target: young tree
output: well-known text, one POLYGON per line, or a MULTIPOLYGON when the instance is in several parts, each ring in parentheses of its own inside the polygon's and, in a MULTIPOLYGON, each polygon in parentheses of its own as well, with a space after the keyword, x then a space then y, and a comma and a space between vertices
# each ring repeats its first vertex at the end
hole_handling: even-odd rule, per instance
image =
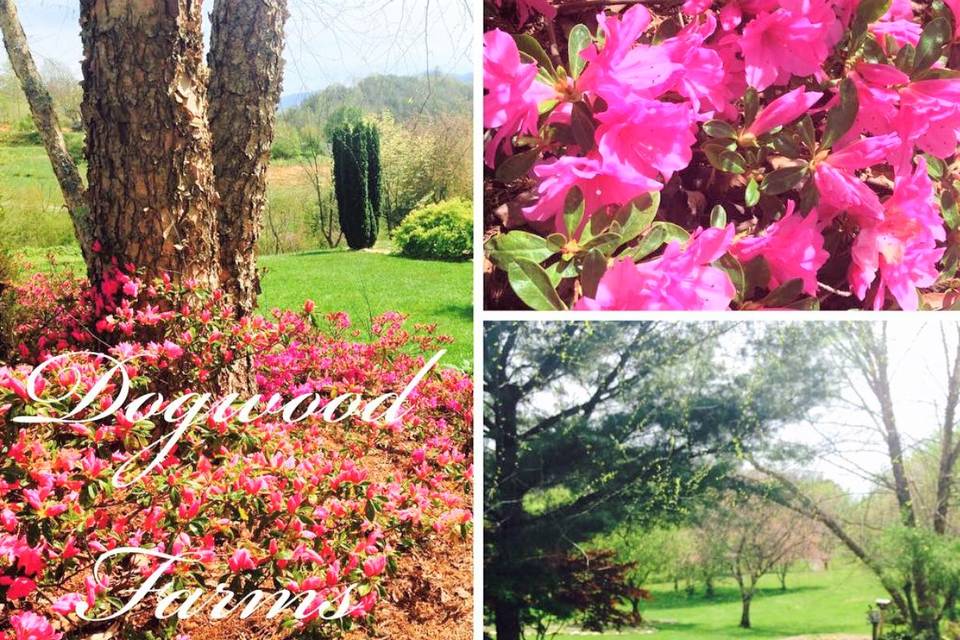
POLYGON ((741 615, 739 626, 745 629, 751 628, 750 610, 759 580, 784 562, 797 557, 797 551, 809 544, 805 527, 799 526, 804 521, 798 514, 761 497, 728 492, 705 507, 700 522, 700 537, 718 551, 730 574, 737 583, 741 598, 741 615))
POLYGON ((516 640, 522 636, 522 612, 535 605, 541 558, 587 541, 631 516, 648 523, 682 511, 684 500, 718 481, 735 463, 736 452, 753 447, 776 424, 805 415, 810 395, 822 393, 817 378, 790 377, 797 367, 791 345, 816 338, 801 326, 794 326, 792 335, 769 336, 756 342, 745 370, 732 345, 721 346, 733 326, 715 323, 711 326, 682 323, 522 323, 500 322, 486 324, 484 345, 485 517, 486 604, 500 640, 516 640), (771 373, 776 375, 778 394, 764 393, 771 373))
POLYGON ((334 183, 340 226, 350 248, 355 250, 372 247, 377 239, 379 226, 380 188, 380 164, 379 135, 375 125, 364 121, 353 125, 343 125, 332 131, 332 148, 334 167, 334 183))

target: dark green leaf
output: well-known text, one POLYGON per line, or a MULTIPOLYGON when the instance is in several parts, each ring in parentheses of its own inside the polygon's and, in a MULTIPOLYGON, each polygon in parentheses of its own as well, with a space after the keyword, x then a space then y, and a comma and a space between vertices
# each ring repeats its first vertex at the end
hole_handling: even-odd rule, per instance
POLYGON ((704 132, 709 136, 714 138, 729 139, 735 139, 737 136, 737 132, 730 124, 722 120, 718 120, 709 120, 702 125, 704 132))
POLYGON ((623 237, 618 233, 607 232, 596 236, 586 243, 582 245, 582 249, 586 250, 591 249, 596 249, 600 251, 605 255, 609 256, 615 249, 623 244, 623 237))
POLYGON ((778 169, 764 176, 760 189, 764 194, 771 195, 778 195, 794 189, 805 178, 808 168, 806 165, 801 165, 778 169))
POLYGON ((958 205, 952 192, 948 191, 944 191, 941 195, 940 202, 943 217, 949 229, 956 230, 960 225, 960 212, 958 212, 958 205))
POLYGON ((578 102, 573 104, 571 115, 571 125, 574 137, 582 153, 586 153, 593 149, 595 142, 595 127, 591 112, 584 102, 578 102))
POLYGON ((753 87, 748 87, 744 96, 744 110, 745 126, 748 127, 755 120, 759 107, 759 97, 757 92, 753 87))
POLYGON ((782 131, 773 138, 773 145, 775 150, 782 155, 795 160, 801 156, 801 150, 794 140, 792 135, 787 131, 782 131))
POLYGON ((736 290, 736 300, 741 303, 744 298, 746 280, 743 267, 739 261, 733 256, 729 254, 724 254, 716 263, 717 266, 727 273, 736 290))
POLYGON ((925 158, 927 166, 927 170, 929 177, 933 180, 939 180, 944 174, 946 167, 943 161, 936 157, 929 154, 924 153, 923 156, 925 158))
POLYGON ((829 110, 827 116, 827 122, 821 144, 821 148, 829 148, 838 140, 849 131, 855 121, 859 107, 856 85, 848 76, 840 83, 840 104, 829 110))
POLYGON ((852 28, 855 33, 863 33, 870 24, 880 19, 889 9, 893 0, 861 0, 857 8, 852 28))
POLYGON ((555 290, 555 285, 545 270, 539 264, 519 257, 507 270, 509 282, 514 291, 521 300, 534 310, 564 310, 566 307, 555 290))
POLYGON ((586 62, 579 54, 592 43, 592 37, 590 31, 584 24, 577 24, 570 31, 568 42, 568 51, 570 71, 573 78, 577 79, 585 66, 586 62))
POLYGON ((607 259, 598 249, 591 249, 584 259, 582 268, 581 279, 581 284, 583 293, 586 297, 595 298, 597 289, 600 280, 606 271, 607 267, 607 259))
POLYGON ((807 114, 798 122, 797 129, 803 142, 808 149, 812 151, 816 144, 816 140, 815 127, 809 114, 807 114))
POLYGON ((897 53, 893 64, 900 70, 908 74, 912 74, 914 67, 915 48, 909 44, 905 44, 897 53))
POLYGON ((758 256, 742 264, 745 278, 744 297, 748 299, 754 290, 759 289, 765 289, 769 286, 770 276, 770 272, 769 265, 763 256, 758 256))
POLYGON ((798 278, 782 284, 760 301, 764 307, 776 308, 783 308, 796 301, 799 296, 803 293, 803 281, 798 278))
POLYGON ((950 41, 952 34, 950 22, 943 18, 937 18, 925 25, 916 48, 913 71, 916 73, 924 71, 929 68, 941 57, 944 45, 950 41))
POLYGON ((742 155, 737 151, 733 151, 728 149, 720 153, 719 158, 719 168, 726 172, 736 174, 741 174, 745 172, 746 168, 746 161, 742 155))
POLYGON ((501 182, 510 182, 528 174, 535 164, 539 156, 539 150, 534 148, 524 152, 515 154, 504 159, 496 169, 495 176, 501 182))
POLYGON ((660 200, 659 191, 638 197, 620 209, 613 217, 620 222, 622 239, 624 243, 632 241, 650 226, 658 211, 660 200))

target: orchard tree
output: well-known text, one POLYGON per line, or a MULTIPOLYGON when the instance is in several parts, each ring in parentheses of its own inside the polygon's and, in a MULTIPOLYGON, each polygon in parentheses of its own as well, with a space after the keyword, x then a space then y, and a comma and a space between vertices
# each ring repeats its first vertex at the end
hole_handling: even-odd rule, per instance
POLYGON ((894 521, 884 525, 887 534, 881 544, 860 534, 862 527, 793 477, 785 461, 751 455, 753 466, 767 476, 776 490, 770 494, 795 510, 823 524, 847 549, 878 577, 895 607, 917 638, 939 639, 941 619, 955 615, 960 582, 960 567, 946 559, 955 557, 956 539, 947 527, 956 501, 956 468, 960 450, 960 437, 956 432, 960 402, 960 326, 945 323, 923 328, 917 335, 939 330, 942 362, 938 370, 927 351, 910 353, 894 362, 891 352, 888 323, 844 322, 830 344, 832 385, 845 391, 831 406, 853 412, 862 422, 851 419, 838 426, 838 433, 825 438, 821 455, 832 457, 852 470, 858 463, 842 445, 848 441, 854 451, 877 447, 887 459, 885 473, 862 473, 863 479, 873 482, 875 495, 885 495, 893 506, 894 521), (928 437, 927 452, 933 452, 933 473, 925 472, 929 489, 928 509, 923 507, 925 501, 908 469, 910 446, 903 432, 904 421, 916 422, 917 416, 905 413, 895 400, 900 393, 892 380, 907 358, 914 358, 936 377, 937 384, 930 384, 917 400, 936 409, 939 423, 928 437))
POLYGON ((498 322, 485 325, 484 355, 485 503, 485 605, 495 624, 498 640, 517 640, 522 634, 527 611, 537 607, 538 581, 544 579, 541 559, 576 547, 632 517, 642 522, 658 522, 684 514, 686 500, 721 480, 737 463, 736 454, 758 445, 772 427, 805 416, 809 397, 822 393, 818 377, 790 377, 801 368, 792 345, 813 342, 817 335, 800 323, 774 332, 728 324, 583 322, 498 322), (742 338, 745 331, 765 334, 747 345, 742 338), (770 393, 769 380, 777 379, 777 393, 770 393))
POLYGON ((267 166, 281 84, 286 0, 215 0, 211 16, 211 48, 204 62, 201 0, 173 0, 163 3, 80 0, 80 28, 84 51, 82 117, 86 137, 87 187, 66 148, 51 97, 38 74, 12 0, 0 0, 0 28, 13 69, 20 81, 62 191, 92 282, 97 283, 113 265, 133 264, 151 276, 165 273, 176 282, 192 281, 230 293, 240 315, 254 308, 259 287, 254 250, 261 226, 267 166))

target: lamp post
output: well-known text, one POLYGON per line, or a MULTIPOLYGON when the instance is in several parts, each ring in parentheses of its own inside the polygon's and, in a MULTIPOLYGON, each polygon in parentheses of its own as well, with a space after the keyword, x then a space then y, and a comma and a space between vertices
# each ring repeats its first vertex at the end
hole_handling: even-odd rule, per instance
POLYGON ((870 606, 867 613, 868 622, 872 625, 872 640, 879 640, 879 628, 882 621, 882 611, 881 611, 870 606))

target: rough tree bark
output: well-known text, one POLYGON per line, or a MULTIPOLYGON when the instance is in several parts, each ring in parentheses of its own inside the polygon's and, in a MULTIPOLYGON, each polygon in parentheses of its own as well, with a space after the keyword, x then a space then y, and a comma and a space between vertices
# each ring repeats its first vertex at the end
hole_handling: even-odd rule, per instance
POLYGON ((83 62, 84 92, 82 107, 88 164, 88 187, 93 237, 102 247, 93 254, 89 267, 94 280, 99 279, 115 260, 147 269, 148 276, 168 272, 174 281, 193 280, 212 289, 219 283, 219 248, 215 230, 218 200, 214 182, 211 135, 207 123, 206 73, 201 26, 201 0, 169 0, 161 4, 136 0, 81 0, 80 23, 85 58, 83 62))
POLYGON ((67 150, 52 99, 43 82, 29 49, 13 0, 0 0, 0 29, 12 68, 19 81, 64 197, 84 257, 88 259, 92 241, 86 192, 76 165, 67 150))
POLYGON ((218 215, 221 271, 221 287, 232 296, 240 313, 247 313, 255 306, 259 285, 256 263, 256 246, 262 224, 265 199, 265 180, 282 82, 284 34, 284 25, 288 15, 286 0, 216 0, 212 14, 211 48, 208 59, 211 72, 209 121, 213 139, 213 158, 216 187, 221 199, 218 215))

